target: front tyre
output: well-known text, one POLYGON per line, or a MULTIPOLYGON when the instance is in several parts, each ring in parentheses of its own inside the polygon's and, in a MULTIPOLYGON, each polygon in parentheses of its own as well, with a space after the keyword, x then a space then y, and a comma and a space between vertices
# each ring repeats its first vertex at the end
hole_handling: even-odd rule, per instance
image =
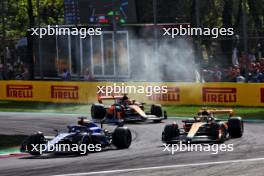
POLYGON ((38 133, 31 135, 22 143, 21 148, 21 152, 27 152, 32 155, 41 155, 40 150, 41 152, 41 148, 40 148, 42 144, 46 144, 46 140, 43 134, 44 133, 39 132, 38 133), (34 149, 33 146, 36 146, 34 149))
POLYGON ((215 138, 217 143, 223 143, 226 139, 226 129, 224 125, 222 124, 217 123, 213 123, 211 127, 211 135, 215 138))
POLYGON ((233 138, 239 138, 243 136, 244 129, 244 125, 243 121, 241 117, 231 117, 228 121, 228 129, 229 135, 233 138))
POLYGON ((117 127, 114 131, 112 135, 113 143, 113 145, 117 147, 117 149, 124 149, 129 148, 130 144, 131 146, 132 139, 132 135, 130 129, 126 127, 117 127))
POLYGON ((168 142, 171 140, 173 139, 171 138, 178 137, 180 134, 179 128, 177 124, 169 124, 167 125, 166 125, 162 134, 162 141, 167 143, 168 142))

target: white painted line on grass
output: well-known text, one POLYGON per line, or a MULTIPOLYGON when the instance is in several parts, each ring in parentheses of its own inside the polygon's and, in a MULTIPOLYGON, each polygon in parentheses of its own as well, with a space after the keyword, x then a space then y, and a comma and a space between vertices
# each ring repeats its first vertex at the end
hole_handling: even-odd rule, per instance
POLYGON ((54 175, 55 176, 84 176, 88 175, 107 174, 119 173, 130 172, 140 171, 153 170, 168 169, 172 168, 189 167, 199 166, 212 165, 228 164, 245 162, 249 162, 264 161, 264 158, 251 158, 253 159, 230 160, 224 161, 210 162, 200 163, 184 164, 174 165, 160 166, 152 167, 136 168, 128 169, 112 170, 102 171, 92 172, 74 173, 70 174, 54 175))

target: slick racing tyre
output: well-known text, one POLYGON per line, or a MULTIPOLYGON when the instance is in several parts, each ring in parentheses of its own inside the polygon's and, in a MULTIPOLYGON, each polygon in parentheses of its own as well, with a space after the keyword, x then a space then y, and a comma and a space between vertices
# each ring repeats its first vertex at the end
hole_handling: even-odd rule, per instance
POLYGON ((178 124, 168 124, 170 125, 166 125, 162 134, 162 141, 167 142, 169 142, 171 139, 180 135, 180 133, 179 129, 178 124))
POLYGON ((23 145, 26 146, 26 150, 32 155, 41 155, 40 150, 40 146, 41 144, 45 144, 46 142, 46 140, 43 134, 44 133, 39 132, 37 133, 32 135, 28 137, 29 138, 25 140, 27 141, 24 141, 23 145), (33 147, 33 145, 39 145, 35 148, 37 148, 37 152, 33 147))
POLYGON ((243 136, 244 128, 244 126, 243 121, 241 117, 231 117, 228 121, 228 129, 229 135, 233 138, 239 138, 243 136))
POLYGON ((152 105, 151 108, 151 114, 157 116, 158 117, 162 117, 162 110, 161 105, 159 105, 155 104, 157 105, 152 105))
POLYGON ((132 139, 132 135, 130 130, 126 127, 117 127, 114 131, 112 135, 113 145, 117 147, 117 149, 124 149, 129 148, 130 144, 131 146, 132 139))
MULTIPOLYGON (((157 117, 162 117, 163 113, 162 115, 162 110, 161 105, 152 105, 151 108, 151 115, 155 115, 157 117)), ((163 120, 160 119, 156 119, 158 120, 153 120, 154 123, 159 123, 163 120)))
POLYGON ((91 115, 93 119, 97 119, 101 120, 105 117, 106 113, 106 112, 105 108, 103 104, 93 104, 91 108, 91 115))

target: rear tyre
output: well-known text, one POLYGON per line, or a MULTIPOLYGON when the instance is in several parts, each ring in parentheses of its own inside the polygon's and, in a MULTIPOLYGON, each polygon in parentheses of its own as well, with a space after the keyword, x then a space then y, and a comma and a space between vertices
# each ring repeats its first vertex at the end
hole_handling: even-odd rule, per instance
POLYGON ((105 108, 103 104, 93 104, 91 108, 91 115, 93 119, 97 119, 101 120, 105 117, 106 113, 106 112, 105 108))
MULTIPOLYGON (((151 115, 155 115, 157 117, 162 117, 163 114, 162 111, 161 105, 152 105, 151 108, 151 115)), ((163 120, 161 119, 157 119, 159 120, 153 120, 154 123, 159 123, 163 120)))
POLYGON ((162 141, 167 142, 168 142, 173 138, 179 136, 180 132, 179 133, 179 128, 177 124, 168 124, 170 125, 166 125, 162 134, 162 141))
POLYGON ((112 135, 113 143, 115 147, 116 145, 117 149, 124 149, 129 148, 130 144, 131 146, 132 139, 132 135, 130 130, 128 129, 130 128, 124 127, 117 127, 114 131, 112 135))
POLYGON ((239 138, 243 136, 244 128, 244 126, 243 121, 241 117, 231 117, 228 121, 228 129, 229 135, 233 138, 239 138))
POLYGON ((152 105, 151 108, 151 114, 157 116, 158 117, 162 117, 162 110, 161 105, 159 105, 155 104, 157 105, 152 105))

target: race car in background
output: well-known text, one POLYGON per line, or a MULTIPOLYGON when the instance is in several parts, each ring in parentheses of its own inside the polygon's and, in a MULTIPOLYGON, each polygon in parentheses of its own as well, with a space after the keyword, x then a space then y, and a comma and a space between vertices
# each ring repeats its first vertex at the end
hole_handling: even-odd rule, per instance
MULTIPOLYGON (((58 144, 69 144, 70 147, 74 145, 80 146, 80 145, 84 144, 87 146, 91 144, 96 147, 99 143, 100 149, 109 147, 114 146, 118 149, 124 149, 128 148, 131 144, 132 139, 132 135, 130 129, 126 127, 116 127, 112 133, 107 130, 97 126, 95 123, 88 121, 85 117, 81 117, 79 121, 78 120, 78 125, 71 125, 67 126, 69 132, 61 132, 63 133, 58 132, 54 137, 44 136, 44 134, 40 132, 34 133, 36 134, 31 135, 22 143, 20 148, 21 152, 28 153, 32 155, 40 155, 44 153, 51 153, 51 148, 58 144), (45 150, 40 153, 40 149, 37 151, 33 149, 33 145, 38 146, 43 145, 45 150)), ((86 152, 80 151, 74 152, 77 154, 84 154, 86 155, 90 152, 87 150, 86 152)), ((54 151, 54 153, 72 153, 71 151, 67 152, 63 151, 54 151)))
POLYGON ((149 113, 144 112, 145 106, 144 108, 144 103, 140 103, 135 101, 136 100, 129 100, 129 98, 125 95, 123 96, 99 96, 98 98, 98 102, 100 103, 93 104, 91 108, 91 113, 92 119, 96 122, 104 121, 106 123, 114 123, 135 122, 139 122, 152 121, 155 123, 159 123, 163 121, 161 120, 167 119, 167 115, 166 111, 163 111, 161 105, 151 105, 151 108, 149 113), (103 100, 113 100, 114 102, 110 105, 108 106, 103 104, 103 100))
POLYGON ((170 143, 187 142, 212 142, 221 143, 230 137, 233 138, 237 138, 242 137, 244 130, 244 126, 243 121, 241 117, 233 117, 233 109, 216 110, 212 110, 202 109, 198 111, 198 115, 193 118, 184 120, 182 122, 183 124, 181 129, 176 122, 166 125, 162 133, 162 142, 170 144, 170 143), (214 117, 215 113, 216 114, 228 115, 228 120, 226 121, 219 120, 214 117))

